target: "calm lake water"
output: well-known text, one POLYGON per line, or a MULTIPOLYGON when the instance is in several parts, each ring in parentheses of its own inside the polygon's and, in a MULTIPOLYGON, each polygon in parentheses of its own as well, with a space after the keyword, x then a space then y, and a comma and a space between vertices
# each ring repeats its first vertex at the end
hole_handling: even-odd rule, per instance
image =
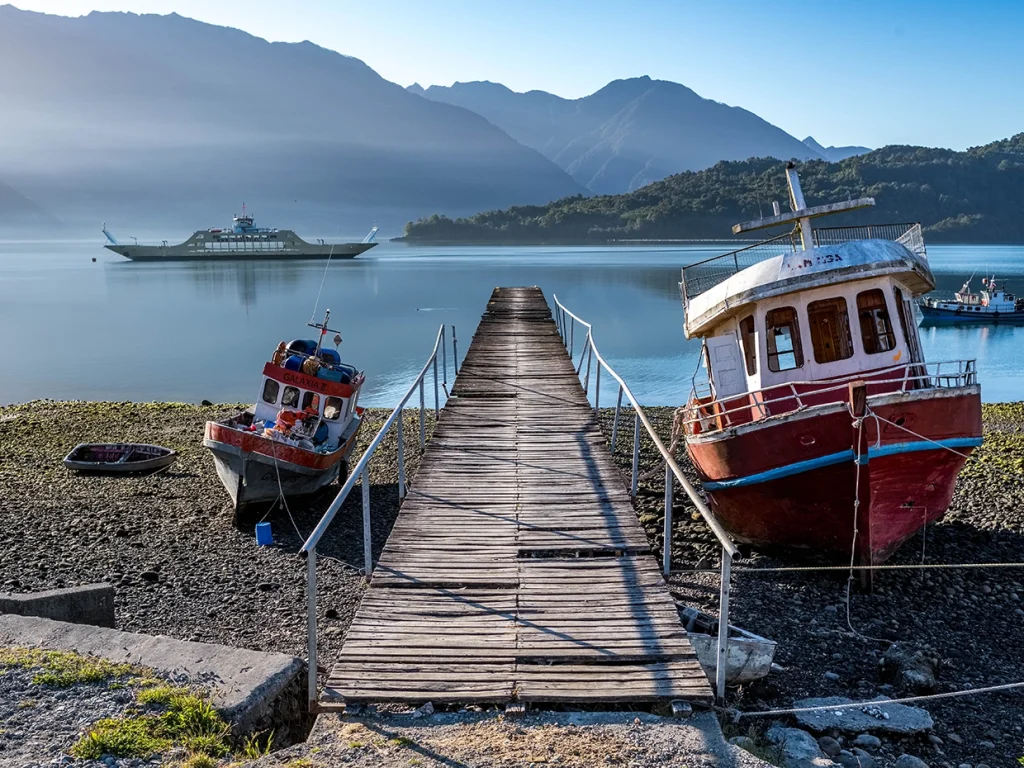
MULTIPOLYGON (((0 343, 6 351, 0 370, 0 404, 40 398, 105 400, 254 401, 262 366, 280 340, 305 337, 321 279, 325 281, 317 315, 331 308, 331 326, 343 331, 342 358, 366 371, 363 405, 393 406, 429 354, 439 324, 455 325, 463 355, 493 286, 537 285, 595 324, 595 337, 603 354, 647 405, 679 405, 685 400, 700 344, 684 339, 678 285, 680 266, 729 250, 729 246, 597 247, 418 247, 384 243, 355 260, 332 261, 325 278, 323 261, 141 264, 125 261, 92 242, 0 242, 0 343)), ((1024 327, 922 328, 923 345, 929 361, 976 357, 985 401, 1024 399, 1024 327)), ((1006 279, 1008 288, 1024 294, 1024 246, 931 246, 928 251, 942 293, 951 293, 975 270, 975 288, 985 273, 1006 279)), ((614 405, 614 393, 608 388, 601 403, 614 405)))

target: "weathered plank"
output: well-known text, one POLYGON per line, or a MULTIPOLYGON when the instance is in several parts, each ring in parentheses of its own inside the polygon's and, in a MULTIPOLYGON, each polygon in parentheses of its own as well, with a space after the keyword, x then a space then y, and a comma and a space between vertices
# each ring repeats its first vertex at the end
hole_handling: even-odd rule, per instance
POLYGON ((711 692, 671 600, 617 470, 539 289, 495 289, 357 614, 328 681, 324 700, 472 702, 511 701, 596 703, 684 698, 696 702, 710 702, 711 692))

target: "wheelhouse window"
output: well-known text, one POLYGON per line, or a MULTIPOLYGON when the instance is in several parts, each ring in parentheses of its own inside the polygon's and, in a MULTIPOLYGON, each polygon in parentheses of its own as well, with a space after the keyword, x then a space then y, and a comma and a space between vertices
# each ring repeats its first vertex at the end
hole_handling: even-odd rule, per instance
POLYGON ((299 400, 299 389, 291 386, 285 386, 284 393, 282 400, 282 406, 294 408, 298 406, 299 400))
POLYGON ((749 376, 755 375, 757 371, 757 351, 754 316, 750 315, 742 319, 739 324, 741 340, 746 366, 746 371, 749 376))
POLYGON ((320 400, 319 395, 313 392, 307 391, 303 394, 302 406, 302 410, 306 411, 311 409, 314 411, 319 411, 319 404, 320 400))
POLYGON ((262 394, 262 398, 265 403, 276 404, 280 389, 280 386, 278 382, 272 379, 266 379, 265 382, 262 394))
POLYGON ((808 319, 815 361, 819 363, 828 363, 850 358, 853 353, 853 347, 846 301, 843 296, 811 302, 808 306, 808 319))
POLYGON ((766 314, 766 324, 768 359, 769 369, 774 372, 778 372, 800 368, 803 364, 803 359, 799 336, 799 329, 796 311, 791 307, 784 307, 771 310, 766 314))
POLYGON ((865 352, 869 354, 875 354, 890 351, 895 347, 895 337, 890 316, 886 304, 884 295, 881 289, 872 289, 858 294, 857 299, 858 310, 862 340, 865 352))
POLYGON ((341 416, 344 404, 342 399, 337 397, 327 397, 325 403, 323 415, 326 420, 337 420, 341 416))

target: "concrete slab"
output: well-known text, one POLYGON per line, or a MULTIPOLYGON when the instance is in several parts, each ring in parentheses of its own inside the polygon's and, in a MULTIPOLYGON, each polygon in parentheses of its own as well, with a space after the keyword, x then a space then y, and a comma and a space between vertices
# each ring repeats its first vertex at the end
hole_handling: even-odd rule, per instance
POLYGON ((164 636, 151 636, 92 626, 8 614, 0 616, 0 646, 31 647, 74 652, 119 662, 143 665, 178 683, 203 686, 210 692, 212 702, 239 733, 262 729, 282 722, 303 719, 304 688, 299 677, 305 666, 301 659, 277 653, 268 653, 219 645, 184 641, 164 636))
POLYGON ((115 627, 114 587, 110 584, 102 583, 30 593, 0 593, 0 614, 15 614, 25 616, 35 616, 60 621, 109 627, 115 627))

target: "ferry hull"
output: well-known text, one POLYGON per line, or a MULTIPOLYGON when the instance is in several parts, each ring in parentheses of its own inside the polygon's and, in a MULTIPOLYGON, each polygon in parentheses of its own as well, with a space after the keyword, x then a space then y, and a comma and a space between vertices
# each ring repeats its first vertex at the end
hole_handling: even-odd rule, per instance
POLYGON ((272 250, 204 251, 177 246, 144 246, 107 244, 104 247, 133 261, 146 262, 185 261, 231 261, 319 259, 342 259, 355 258, 377 244, 376 243, 348 243, 322 246, 317 245, 287 250, 272 250))
POLYGON ((854 547, 860 564, 881 564, 904 542, 925 525, 942 517, 949 506, 958 474, 972 450, 982 442, 980 388, 971 386, 955 390, 928 390, 868 398, 872 411, 915 432, 919 438, 893 425, 866 418, 861 449, 868 454, 858 476, 854 457, 855 433, 846 403, 830 404, 716 433, 713 438, 691 438, 686 448, 702 479, 716 515, 735 539, 762 549, 780 548, 827 556, 835 562, 847 561, 854 547), (860 517, 854 543, 854 502, 859 498, 860 517))

